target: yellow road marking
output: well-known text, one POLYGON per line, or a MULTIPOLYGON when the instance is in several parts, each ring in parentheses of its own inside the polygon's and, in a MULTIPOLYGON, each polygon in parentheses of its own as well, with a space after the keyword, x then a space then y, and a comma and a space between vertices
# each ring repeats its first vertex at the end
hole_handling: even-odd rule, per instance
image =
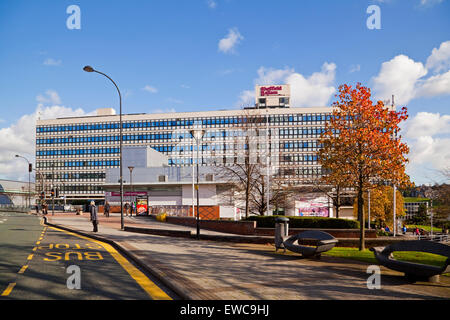
POLYGON ((38 246, 41 242, 42 241, 37 241, 36 243, 38 246))
POLYGON ((3 292, 1 296, 8 296, 11 292, 15 286, 17 284, 15 283, 10 283, 8 286, 3 292))
POLYGON ((20 270, 18 273, 21 274, 23 274, 28 267, 28 265, 24 265, 20 270))
POLYGON ((169 296, 147 277, 139 270, 134 266, 126 259, 116 250, 110 245, 101 241, 82 236, 71 232, 53 227, 49 227, 55 230, 67 233, 67 234, 81 238, 101 245, 107 252, 111 254, 114 258, 131 276, 147 293, 152 299, 157 300, 173 300, 169 296))
POLYGON ((33 254, 30 254, 27 259, 28 260, 32 260, 33 256, 33 254))

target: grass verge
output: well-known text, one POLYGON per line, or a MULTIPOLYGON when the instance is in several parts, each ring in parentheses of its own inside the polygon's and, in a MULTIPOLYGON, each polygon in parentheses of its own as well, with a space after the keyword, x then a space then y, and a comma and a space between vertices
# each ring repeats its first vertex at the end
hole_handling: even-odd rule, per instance
MULTIPOLYGON (((378 264, 373 252, 368 249, 361 251, 358 250, 358 248, 336 247, 322 254, 328 256, 351 259, 361 261, 373 264, 378 264)), ((416 252, 404 252, 398 251, 394 253, 394 258, 398 260, 407 261, 415 263, 432 265, 439 266, 443 266, 446 260, 446 257, 438 255, 428 253, 416 252)), ((445 276, 450 276, 450 273, 446 273, 445 276)))

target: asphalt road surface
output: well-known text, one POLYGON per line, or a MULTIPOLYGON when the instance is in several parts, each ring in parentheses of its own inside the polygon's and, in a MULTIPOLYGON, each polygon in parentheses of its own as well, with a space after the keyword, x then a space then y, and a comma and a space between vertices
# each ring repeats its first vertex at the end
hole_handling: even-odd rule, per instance
POLYGON ((23 213, 0 212, 0 300, 6 299, 19 300, 102 300, 106 299, 121 300, 170 300, 176 297, 169 290, 139 269, 108 244, 59 229, 44 225, 42 219, 36 216, 23 213))

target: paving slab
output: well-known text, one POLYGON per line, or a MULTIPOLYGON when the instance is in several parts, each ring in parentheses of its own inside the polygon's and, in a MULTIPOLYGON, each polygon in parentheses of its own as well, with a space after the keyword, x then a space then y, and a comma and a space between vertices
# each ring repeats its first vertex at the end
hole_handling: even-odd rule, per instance
MULTIPOLYGON (((120 230, 120 216, 116 214, 107 218, 100 215, 99 232, 94 234, 89 219, 89 215, 85 213, 78 216, 72 213, 55 213, 54 217, 48 214, 48 222, 88 234, 103 237, 119 245, 171 288, 176 287, 184 299, 203 300, 340 300, 405 300, 418 299, 423 300, 450 299, 450 277, 442 276, 439 283, 416 282, 410 284, 401 273, 381 267, 381 289, 368 289, 367 280, 370 275, 366 272, 369 264, 353 260, 324 256, 320 259, 305 259, 296 254, 277 252, 272 244, 257 244, 210 241, 135 233, 120 230)), ((194 228, 172 225, 138 217, 124 217, 125 226, 147 226, 153 228, 170 228, 174 230, 196 230, 194 228)), ((222 234, 217 232, 202 230, 206 234, 222 234)))

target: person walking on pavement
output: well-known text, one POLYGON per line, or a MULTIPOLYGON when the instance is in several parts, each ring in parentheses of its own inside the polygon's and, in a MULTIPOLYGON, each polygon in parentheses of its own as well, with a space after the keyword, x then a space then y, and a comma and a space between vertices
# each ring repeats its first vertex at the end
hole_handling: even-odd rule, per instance
POLYGON ((126 202, 124 206, 125 211, 126 215, 127 216, 128 216, 129 206, 128 202, 126 202))
POLYGON ((98 230, 97 226, 98 226, 97 208, 94 201, 91 201, 90 210, 90 220, 92 221, 93 227, 93 232, 97 232, 98 230))
POLYGON ((48 211, 47 213, 47 203, 45 202, 43 202, 42 207, 42 213, 45 215, 47 215, 48 211))
POLYGON ((106 217, 109 217, 110 210, 110 206, 108 201, 106 201, 105 204, 104 209, 104 213, 106 217))

